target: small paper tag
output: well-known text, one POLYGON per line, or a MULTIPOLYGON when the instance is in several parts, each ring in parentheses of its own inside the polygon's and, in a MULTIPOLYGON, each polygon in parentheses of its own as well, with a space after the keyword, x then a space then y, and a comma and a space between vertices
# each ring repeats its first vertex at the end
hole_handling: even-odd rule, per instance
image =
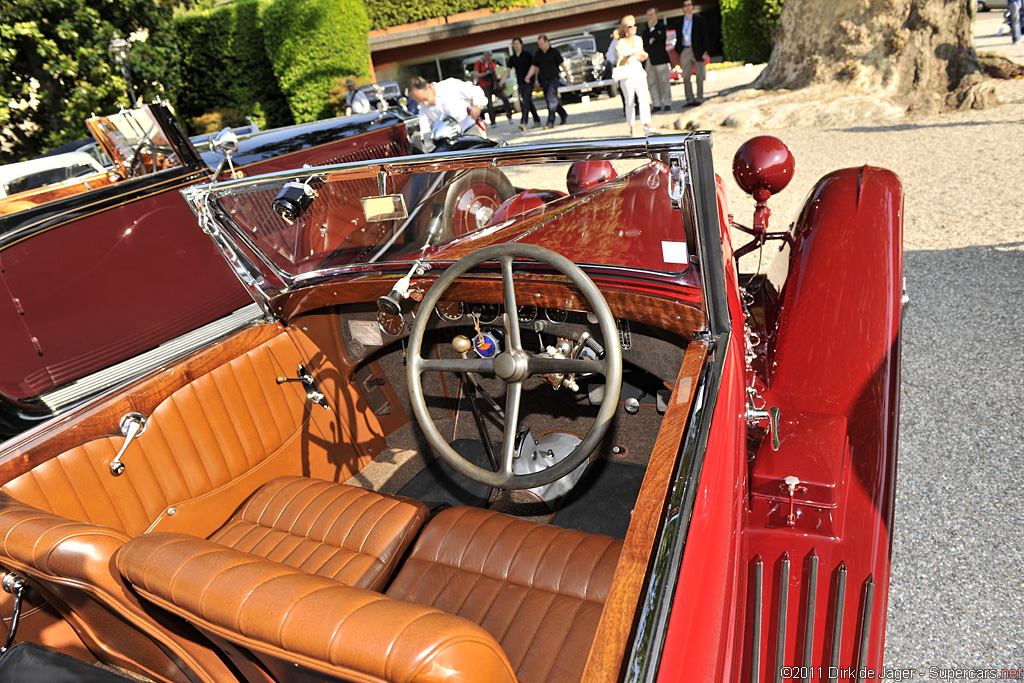
POLYGON ((668 241, 662 241, 663 261, 668 264, 672 264, 689 265, 689 257, 686 242, 668 241))

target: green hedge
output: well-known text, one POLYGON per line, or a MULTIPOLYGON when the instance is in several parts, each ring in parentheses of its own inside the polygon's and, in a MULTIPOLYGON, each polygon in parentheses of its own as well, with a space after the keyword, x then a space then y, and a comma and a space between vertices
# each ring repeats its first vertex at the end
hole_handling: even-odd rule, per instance
MULTIPOLYGON (((294 120, 286 99, 279 86, 264 46, 264 37, 260 14, 261 0, 240 0, 212 9, 194 11, 175 18, 176 30, 181 51, 181 71, 185 87, 181 89, 176 105, 180 118, 187 122, 215 112, 234 109, 254 118, 262 128, 290 125, 294 120)), ((196 123, 190 126, 196 131, 196 123)))
POLYGON ((722 20, 722 34, 724 55, 726 60, 755 63, 765 63, 771 55, 771 35, 778 23, 783 3, 782 0, 720 0, 722 20))
POLYGON ((370 73, 370 58, 367 40, 369 21, 361 0, 268 0, 261 11, 266 51, 272 64, 281 89, 297 122, 311 121, 335 115, 328 101, 330 89, 337 84, 337 79, 350 75, 366 79, 370 73))
POLYGON ((445 17, 464 12, 480 9, 490 9, 494 11, 516 7, 530 7, 536 4, 535 0, 365 0, 365 6, 373 29, 382 29, 432 18, 445 17))

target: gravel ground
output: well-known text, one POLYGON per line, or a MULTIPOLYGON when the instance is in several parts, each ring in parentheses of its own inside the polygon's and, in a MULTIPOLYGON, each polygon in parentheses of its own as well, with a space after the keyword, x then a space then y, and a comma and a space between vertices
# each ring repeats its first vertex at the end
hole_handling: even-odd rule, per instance
MULTIPOLYGON (((910 303, 904 316, 902 404, 897 502, 885 660, 888 666, 917 669, 920 678, 935 678, 929 668, 1024 668, 1024 514, 1024 441, 1010 425, 1024 416, 1024 185, 1024 80, 999 84, 1001 107, 893 122, 870 121, 834 129, 795 128, 713 132, 715 168, 726 180, 731 211, 743 222, 750 218, 754 202, 740 192, 729 172, 733 152, 749 136, 765 133, 784 139, 794 153, 797 171, 789 189, 771 201, 775 228, 789 223, 816 179, 832 169, 872 163, 898 172, 905 186, 905 272, 910 303)), ((568 105, 569 123, 549 131, 518 132, 502 121, 491 132, 512 144, 624 136, 627 131, 617 98, 568 105)), ((978 18, 979 45, 1002 47, 997 32, 999 12, 978 18)), ((742 67, 721 72, 710 90, 751 79, 742 67)), ((677 113, 655 115, 655 126, 669 131, 677 113)), ((539 170, 535 186, 565 181, 549 174, 539 170)), ((672 87, 676 107, 683 99, 682 86, 672 87)))

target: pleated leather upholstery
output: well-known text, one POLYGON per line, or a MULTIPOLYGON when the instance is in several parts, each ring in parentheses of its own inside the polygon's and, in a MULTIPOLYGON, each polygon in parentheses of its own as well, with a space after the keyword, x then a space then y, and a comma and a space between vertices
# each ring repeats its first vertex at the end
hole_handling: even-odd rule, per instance
MULTIPOLYGON (((324 441, 308 414, 308 399, 298 383, 276 384, 278 375, 293 375, 302 358, 288 334, 282 334, 197 378, 167 397, 150 415, 147 430, 130 445, 122 459, 127 468, 122 476, 112 477, 108 467, 124 441, 121 436, 92 440, 44 463, 5 485, 3 490, 24 503, 73 519, 108 526, 132 536, 142 533, 171 507, 226 487, 283 448, 294 449, 294 468, 299 467, 299 452, 312 441, 324 441)), ((264 481, 251 484, 229 508, 218 511, 220 524, 240 502, 264 481)))
POLYGON ((384 494, 346 485, 299 477, 281 477, 266 484, 219 530, 210 537, 212 541, 349 585, 374 590, 381 590, 398 562, 430 513, 424 504, 412 499, 384 494))
POLYGON ((623 542, 610 537, 544 525, 477 508, 459 507, 445 510, 428 523, 386 594, 390 597, 434 607, 481 625, 499 641, 522 683, 578 681, 582 674, 623 542))
POLYGON ((127 543, 116 557, 118 569, 143 597, 193 623, 197 627, 258 657, 277 680, 310 680, 304 669, 350 680, 425 683, 436 681, 475 681, 501 683, 516 680, 510 664, 493 637, 475 624, 433 608, 393 600, 376 593, 342 585, 333 581, 210 542, 179 534, 159 532, 143 535, 127 543))

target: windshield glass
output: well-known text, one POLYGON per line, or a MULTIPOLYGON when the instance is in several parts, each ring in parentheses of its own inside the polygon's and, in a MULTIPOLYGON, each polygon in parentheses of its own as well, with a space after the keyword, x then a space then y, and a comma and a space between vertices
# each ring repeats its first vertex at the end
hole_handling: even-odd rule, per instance
POLYGON ((552 46, 557 48, 562 55, 569 53, 578 52, 585 54, 596 52, 596 44, 595 39, 591 36, 582 36, 560 41, 553 41, 552 46))
POLYGON ((87 124, 96 139, 116 166, 118 174, 125 178, 135 177, 182 165, 173 148, 148 106, 137 110, 123 111, 115 115, 88 119, 87 124))
POLYGON ((512 241, 537 244, 565 254, 578 263, 671 273, 685 271, 691 251, 686 244, 687 213, 670 196, 670 170, 666 162, 646 154, 619 154, 595 160, 595 155, 580 155, 583 159, 536 157, 518 158, 515 148, 481 150, 476 159, 453 162, 440 155, 385 164, 349 165, 202 187, 184 191, 209 231, 214 220, 242 249, 257 256, 256 269, 284 288, 308 279, 336 274, 338 270, 428 259, 454 261, 470 251, 494 243, 512 241))

